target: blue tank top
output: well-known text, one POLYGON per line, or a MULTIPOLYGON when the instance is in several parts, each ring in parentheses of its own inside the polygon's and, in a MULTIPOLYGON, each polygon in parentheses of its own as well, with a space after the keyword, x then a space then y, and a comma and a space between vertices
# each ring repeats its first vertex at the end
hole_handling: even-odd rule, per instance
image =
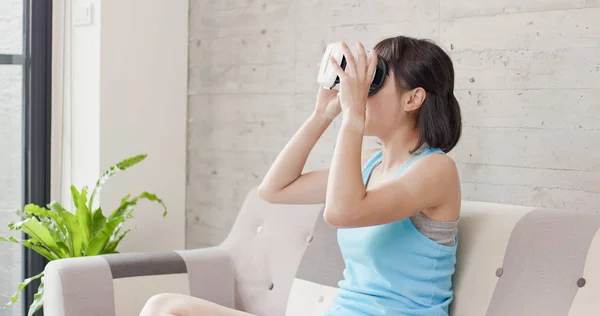
MULTIPOLYGON (((338 229, 338 241, 346 266, 343 274, 345 279, 340 281, 338 294, 324 314, 328 316, 341 315, 349 316, 368 315, 443 316, 448 315, 448 308, 453 298, 452 277, 455 268, 457 240, 454 246, 448 246, 437 243, 424 235, 415 227, 410 218, 386 224, 367 227, 338 229)), ((382 153, 378 151, 367 163, 362 172, 363 182, 366 184, 374 167, 381 162, 382 153)), ((394 176, 395 178, 418 159, 430 154, 444 154, 442 150, 429 148, 414 156, 399 169, 394 176)))

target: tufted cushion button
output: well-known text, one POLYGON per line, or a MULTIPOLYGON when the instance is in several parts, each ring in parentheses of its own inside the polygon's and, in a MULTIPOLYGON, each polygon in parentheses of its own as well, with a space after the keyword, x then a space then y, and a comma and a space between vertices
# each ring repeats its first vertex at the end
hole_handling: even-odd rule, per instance
POLYGON ((577 281, 577 286, 580 288, 584 287, 586 283, 586 279, 584 278, 579 278, 577 281))
POLYGON ((313 237, 314 236, 310 235, 306 237, 306 242, 308 243, 312 242, 313 238, 313 237))
POLYGON ((318 303, 322 303, 324 301, 324 297, 323 296, 319 296, 317 300, 318 303))
POLYGON ((501 277, 503 273, 503 268, 498 268, 496 271, 495 275, 498 277, 501 277))
POLYGON ((274 286, 274 284, 272 283, 270 283, 268 288, 269 290, 273 290, 274 286))
POLYGON ((257 226, 256 231, 257 234, 259 234, 263 231, 263 227, 264 226, 261 225, 257 226))

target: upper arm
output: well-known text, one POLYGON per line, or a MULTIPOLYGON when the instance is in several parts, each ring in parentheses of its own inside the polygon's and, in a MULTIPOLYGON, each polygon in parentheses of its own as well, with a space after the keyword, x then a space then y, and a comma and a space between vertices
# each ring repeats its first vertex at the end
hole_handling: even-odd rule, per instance
POLYGON ((460 202, 460 186, 456 167, 451 158, 445 155, 434 154, 421 158, 396 178, 367 191, 364 197, 360 202, 345 206, 352 209, 346 211, 338 226, 349 227, 357 227, 377 225, 389 223, 407 218, 425 210, 438 208, 451 203, 460 202))
MULTIPOLYGON (((326 191, 329 173, 329 169, 321 169, 319 170, 311 171, 303 174, 294 181, 271 197, 268 202, 276 204, 320 204, 325 203, 326 195, 326 191)), ((367 150, 362 153, 362 166, 364 166, 369 159, 377 150, 367 150)))

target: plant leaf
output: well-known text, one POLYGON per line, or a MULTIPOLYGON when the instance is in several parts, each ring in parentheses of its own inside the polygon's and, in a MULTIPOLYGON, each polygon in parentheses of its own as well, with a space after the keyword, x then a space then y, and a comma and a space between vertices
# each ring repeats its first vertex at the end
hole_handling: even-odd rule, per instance
POLYGON ((92 218, 92 235, 94 236, 103 228, 106 223, 106 217, 104 216, 101 208, 99 208, 94 211, 92 218))
POLYGON ((11 242, 19 244, 21 243, 13 237, 12 236, 7 238, 4 237, 0 237, 0 241, 9 242, 11 242))
POLYGON ((64 212, 69 212, 65 209, 64 209, 60 203, 56 201, 53 201, 47 205, 48 209, 52 210, 60 216, 64 212))
POLYGON ((47 227, 56 243, 62 251, 62 253, 57 253, 60 258, 64 258, 71 257, 70 253, 71 251, 68 240, 68 234, 66 226, 62 217, 53 211, 48 212, 56 215, 59 219, 61 223, 60 225, 54 220, 49 217, 39 217, 41 224, 47 227))
POLYGON ((88 246, 86 250, 86 256, 92 256, 96 255, 101 254, 104 248, 107 244, 114 232, 125 219, 126 218, 123 216, 112 219, 107 223, 104 226, 90 241, 88 246))
POLYGON ((66 248, 66 252, 71 255, 63 257, 72 257, 72 244, 69 237, 68 226, 64 221, 64 217, 63 213, 72 214, 64 208, 58 201, 53 201, 47 205, 48 209, 58 214, 63 221, 62 225, 62 229, 64 236, 60 239, 61 243, 57 242, 58 245, 66 248))
POLYGON ((17 209, 15 212, 18 217, 22 219, 26 219, 32 217, 32 216, 33 215, 24 213, 17 209))
POLYGON ((132 213, 134 206, 136 206, 140 199, 144 199, 156 202, 162 205, 164 209, 163 218, 167 213, 166 206, 162 200, 162 199, 158 198, 155 194, 147 192, 143 192, 140 195, 135 197, 130 200, 128 200, 129 195, 123 198, 119 207, 109 216, 109 220, 113 218, 119 217, 124 215, 128 217, 128 218, 132 217, 132 213))
POLYGON ((0 237, 0 241, 10 242, 22 245, 35 251, 46 258, 51 261, 54 260, 59 259, 58 257, 40 245, 36 245, 36 241, 32 239, 21 242, 11 236, 12 237, 6 238, 0 237))
MULTIPOLYGON (((63 223, 62 219, 58 214, 47 209, 34 204, 27 204, 24 209, 24 213, 37 216, 46 226, 53 226, 47 228, 53 228, 50 230, 56 230, 56 229, 60 230, 60 234, 66 235, 66 230, 63 223), (47 223, 42 219, 49 219, 53 220, 56 225, 51 225, 51 223, 47 223)), ((65 239, 60 236, 53 236, 56 237, 61 237, 61 240, 65 239)))
POLYGON ((82 246, 85 251, 85 247, 86 248, 91 237, 92 222, 91 211, 88 209, 86 204, 87 200, 87 191, 84 187, 79 195, 78 206, 76 210, 75 215, 79 224, 80 231, 83 235, 82 240, 82 246))
POLYGON ((105 248, 102 253, 103 254, 109 254, 116 253, 116 249, 119 244, 128 233, 134 229, 128 229, 119 236, 115 238, 115 239, 108 242, 105 248))
POLYGON ((127 158, 119 162, 115 165, 110 167, 107 171, 105 171, 101 178, 97 180, 96 184, 91 194, 90 199, 88 203, 88 208, 93 210, 93 203, 97 195, 100 194, 102 187, 106 182, 109 179, 120 170, 124 171, 125 170, 144 160, 147 156, 147 154, 141 154, 131 157, 127 158))
POLYGON ((121 170, 125 170, 144 160, 147 156, 147 154, 140 154, 135 156, 127 158, 123 160, 116 164, 116 167, 121 170))
POLYGON ((142 192, 142 194, 138 197, 141 199, 147 199, 147 200, 159 203, 163 208, 164 209, 163 213, 163 217, 165 217, 167 214, 167 208, 162 199, 158 198, 155 194, 147 192, 142 192))
POLYGON ((71 191, 72 196, 75 207, 80 207, 78 206, 79 200, 79 195, 80 195, 78 191, 74 185, 71 185, 70 189, 71 191))
POLYGON ((62 216, 68 233, 67 244, 69 246, 71 257, 78 257, 82 255, 82 249, 84 234, 81 228, 76 216, 69 212, 63 212, 62 216))
POLYGON ((43 225, 34 217, 33 217, 15 225, 15 227, 21 227, 22 231, 36 240, 40 242, 41 245, 49 251, 53 253, 57 256, 62 253, 61 249, 57 244, 49 230, 43 225))
POLYGON ((19 284, 16 293, 12 296, 11 301, 7 303, 4 307, 4 308, 8 308, 18 300, 20 292, 26 287, 34 280, 38 279, 44 276, 44 272, 41 272, 41 273, 26 279, 23 282, 19 284))
POLYGON ((36 294, 34 294, 34 300, 32 303, 29 307, 28 316, 32 316, 43 306, 44 300, 44 282, 42 281, 39 286, 36 294))
POLYGON ((131 201, 129 200, 130 194, 128 194, 128 195, 121 199, 120 205, 119 206, 116 210, 111 213, 109 217, 109 221, 115 218, 123 216, 126 213, 132 209, 132 207, 136 205, 139 198, 135 197, 131 201))
MULTIPOLYGON (((50 261, 57 260, 61 258, 44 247, 43 246, 34 244, 34 243, 31 239, 29 240, 23 240, 22 245, 37 252, 39 254, 43 256, 50 261)), ((68 252, 60 255, 63 258, 68 257, 68 252)))
MULTIPOLYGON (((66 249, 66 252, 68 252, 68 248, 65 243, 67 242, 67 234, 66 229, 64 225, 59 227, 53 220, 47 217, 40 217, 39 219, 42 225, 46 226, 49 230, 52 236, 57 243, 62 248, 66 249), (64 248, 59 243, 63 244, 64 248)), ((62 217, 61 220, 62 222, 62 217)))
POLYGON ((27 214, 31 214, 40 217, 48 217, 52 219, 62 228, 62 220, 57 213, 53 212, 52 212, 48 209, 39 206, 34 204, 27 204, 26 206, 25 204, 24 212, 27 214))
MULTIPOLYGON (((12 237, 6 238, 0 237, 0 241, 10 242, 18 244, 33 250, 37 252, 46 258, 50 261, 60 259, 58 256, 47 249, 37 240, 33 238, 26 240, 20 241, 11 236, 12 237)), ((66 245, 64 248, 66 249, 66 245)))
POLYGON ((20 225, 18 228, 17 225, 19 223, 15 223, 14 221, 9 221, 8 225, 7 225, 10 231, 11 230, 19 230, 21 229, 20 225))

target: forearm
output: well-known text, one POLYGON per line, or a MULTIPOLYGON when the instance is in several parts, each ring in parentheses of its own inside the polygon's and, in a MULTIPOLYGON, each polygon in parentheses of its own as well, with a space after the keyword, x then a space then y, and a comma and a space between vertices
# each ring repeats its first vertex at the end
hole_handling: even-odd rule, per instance
POLYGON ((309 155, 312 149, 327 128, 331 124, 332 120, 323 115, 313 113, 298 130, 280 153, 265 176, 259 188, 261 195, 266 196, 271 196, 283 190, 300 177, 309 155))
POLYGON ((357 205, 365 196, 366 192, 362 177, 361 166, 361 158, 364 124, 364 115, 344 113, 344 119, 338 137, 329 174, 327 189, 327 197, 326 218, 334 224, 342 217, 352 216, 353 206, 357 205))

